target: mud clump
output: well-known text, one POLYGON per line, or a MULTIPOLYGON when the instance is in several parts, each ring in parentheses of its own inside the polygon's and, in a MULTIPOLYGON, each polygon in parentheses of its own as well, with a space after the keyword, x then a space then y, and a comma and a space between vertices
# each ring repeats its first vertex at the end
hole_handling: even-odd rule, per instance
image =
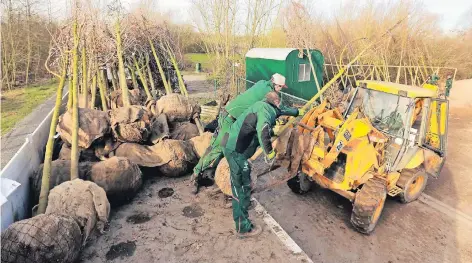
POLYGON ((159 190, 158 195, 160 198, 166 198, 172 196, 174 194, 174 190, 171 188, 169 188, 165 187, 167 188, 161 188, 163 189, 159 190))
POLYGON ((136 243, 133 241, 128 241, 126 242, 122 242, 112 246, 109 250, 106 255, 106 259, 109 260, 113 260, 119 257, 121 258, 133 256, 136 249, 136 243))
POLYGON ((214 180, 213 180, 210 178, 203 178, 199 180, 199 182, 200 186, 207 187, 213 186, 214 184, 214 180))
POLYGON ((137 213, 128 217, 127 216, 126 222, 134 224, 140 224, 144 223, 148 221, 152 218, 148 213, 140 212, 138 213, 137 213))
POLYGON ((194 205, 184 207, 183 211, 183 215, 186 217, 190 218, 194 218, 202 216, 204 213, 203 209, 198 205, 194 204, 194 205))

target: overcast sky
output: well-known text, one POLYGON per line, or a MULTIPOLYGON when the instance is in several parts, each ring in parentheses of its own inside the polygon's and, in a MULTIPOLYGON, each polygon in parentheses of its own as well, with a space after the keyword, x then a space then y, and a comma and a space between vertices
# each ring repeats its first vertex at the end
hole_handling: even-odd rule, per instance
MULTIPOLYGON (((444 31, 448 31, 456 29, 460 26, 459 21, 465 17, 467 12, 472 10, 472 0, 423 0, 428 11, 438 14, 441 18, 441 25, 444 31)), ((161 12, 170 14, 173 20, 180 23, 192 22, 191 16, 189 14, 189 10, 191 7, 191 0, 156 0, 157 4, 157 7, 161 12)), ((317 13, 323 13, 330 14, 345 2, 352 1, 372 1, 370 0, 311 0, 316 4, 317 13)), ((60 11, 65 5, 66 0, 50 0, 53 4, 53 9, 58 13, 63 13, 60 11)), ((121 0, 128 7, 132 6, 140 0, 121 0)), ((387 0, 371 0, 374 1, 389 1, 387 0)))

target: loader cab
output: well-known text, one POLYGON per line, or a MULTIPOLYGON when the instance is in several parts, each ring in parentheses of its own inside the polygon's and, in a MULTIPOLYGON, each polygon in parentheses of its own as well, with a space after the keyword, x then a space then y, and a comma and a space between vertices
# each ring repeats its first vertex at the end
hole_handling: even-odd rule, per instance
POLYGON ((390 138, 385 153, 386 166, 388 171, 399 171, 411 164, 413 159, 417 164, 425 161, 424 153, 420 161, 416 160, 420 149, 425 149, 440 157, 441 164, 435 168, 431 175, 437 176, 444 162, 446 152, 447 116, 448 105, 446 100, 437 99, 437 91, 433 87, 423 88, 387 82, 375 81, 358 81, 358 86, 345 114, 350 115, 357 107, 367 119, 368 118, 372 125, 390 138))

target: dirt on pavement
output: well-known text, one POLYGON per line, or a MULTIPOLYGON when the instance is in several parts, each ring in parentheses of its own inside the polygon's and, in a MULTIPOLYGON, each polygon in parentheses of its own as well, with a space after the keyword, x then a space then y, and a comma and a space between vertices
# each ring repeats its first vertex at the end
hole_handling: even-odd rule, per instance
POLYGON ((189 176, 177 178, 151 178, 146 181, 141 191, 130 203, 112 210, 109 227, 105 234, 93 240, 89 241, 80 258, 80 262, 94 263, 103 262, 131 262, 140 263, 165 262, 297 262, 296 256, 291 254, 256 214, 252 209, 249 214, 256 224, 260 224, 263 228, 263 233, 259 237, 242 239, 235 235, 231 209, 225 208, 225 201, 221 194, 214 194, 214 187, 204 188, 197 197, 190 193, 191 188, 188 184, 189 176))

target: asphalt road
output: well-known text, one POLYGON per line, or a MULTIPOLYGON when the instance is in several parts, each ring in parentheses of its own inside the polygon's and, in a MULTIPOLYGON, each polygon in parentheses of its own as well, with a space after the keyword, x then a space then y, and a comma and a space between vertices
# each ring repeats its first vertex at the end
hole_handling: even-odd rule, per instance
MULTIPOLYGON (((13 157, 25 142, 27 136, 33 132, 46 117, 53 108, 54 108, 56 95, 54 94, 42 104, 37 107, 28 115, 25 118, 18 122, 12 130, 3 136, 1 138, 1 169, 3 169, 13 157)), ((62 94, 66 94, 68 92, 68 88, 66 86, 62 94)))
POLYGON ((403 204, 392 198, 388 199, 376 229, 371 235, 364 235, 355 231, 350 224, 350 219, 352 207, 351 203, 342 197, 328 190, 316 187, 307 194, 302 196, 294 194, 285 184, 273 189, 256 195, 258 200, 314 262, 383 262, 387 263, 400 262, 472 262, 472 205, 472 160, 470 150, 472 146, 472 114, 470 103, 464 103, 463 98, 471 98, 471 80, 454 85, 450 102, 449 132, 448 141, 448 159, 439 179, 429 181, 425 193, 444 204, 447 209, 438 209, 438 205, 418 201, 408 204, 403 204), (470 219, 468 220, 459 214, 463 213, 470 219))

